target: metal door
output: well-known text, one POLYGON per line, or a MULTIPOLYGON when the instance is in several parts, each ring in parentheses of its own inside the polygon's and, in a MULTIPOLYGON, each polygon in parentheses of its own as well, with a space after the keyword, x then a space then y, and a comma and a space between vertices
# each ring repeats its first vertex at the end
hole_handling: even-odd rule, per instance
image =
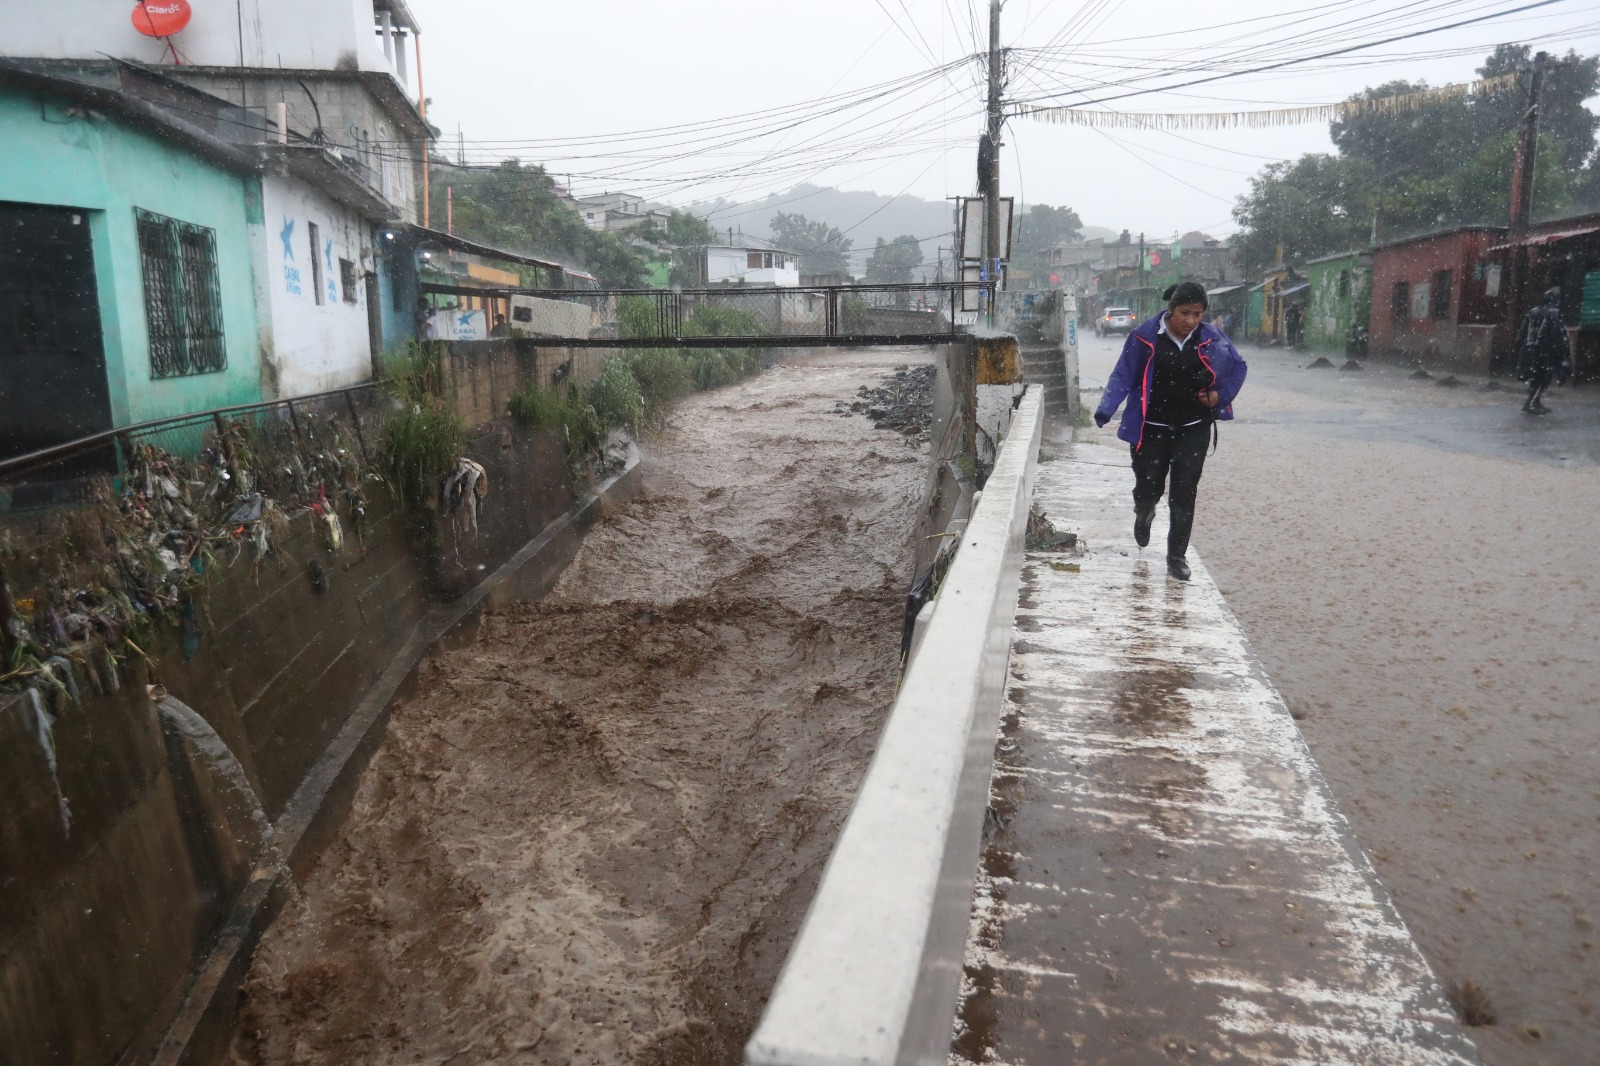
POLYGON ((6 458, 107 430, 112 426, 103 341, 87 212, 61 208, 0 202, 0 413, 0 458, 6 458))

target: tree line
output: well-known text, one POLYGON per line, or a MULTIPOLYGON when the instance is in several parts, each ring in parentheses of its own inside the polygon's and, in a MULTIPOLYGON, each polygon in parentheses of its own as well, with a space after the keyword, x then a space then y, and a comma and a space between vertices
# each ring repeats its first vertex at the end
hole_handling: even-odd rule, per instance
MULTIPOLYGON (((669 262, 671 284, 689 285, 694 277, 691 262, 701 248, 717 242, 716 232, 705 220, 687 212, 671 211, 664 222, 653 218, 619 233, 592 229, 564 201, 552 176, 541 167, 507 159, 496 166, 465 168, 435 163, 430 177, 437 209, 440 189, 451 188, 454 230, 459 236, 500 249, 557 261, 592 272, 604 287, 631 288, 643 285, 653 259, 669 262)), ((775 246, 799 254, 801 274, 846 282, 856 280, 850 265, 855 242, 835 225, 799 214, 777 211, 769 223, 775 246)), ((870 283, 896 283, 914 281, 926 261, 922 240, 948 239, 948 235, 899 235, 890 239, 877 238, 860 279, 870 283)), ((1039 258, 1050 245, 1077 239, 1082 222, 1072 209, 1035 204, 1017 224, 1014 249, 1017 256, 1039 258)))
MULTIPOLYGON (((1518 128, 1525 109, 1532 58, 1528 45, 1500 45, 1476 72, 1483 78, 1522 72, 1517 84, 1498 91, 1447 99, 1400 113, 1371 112, 1331 123, 1332 153, 1313 153, 1262 168, 1233 210, 1241 229, 1235 241, 1238 260, 1255 267, 1274 262, 1280 243, 1287 263, 1460 225, 1504 225, 1509 217, 1510 183, 1518 128)), ((1600 155, 1595 144, 1600 121, 1583 103, 1600 92, 1600 58, 1570 52, 1547 65, 1542 94, 1534 193, 1534 219, 1556 217, 1600 205, 1600 155)), ((1370 88, 1350 99, 1377 99, 1427 90, 1426 83, 1397 80, 1370 88)))

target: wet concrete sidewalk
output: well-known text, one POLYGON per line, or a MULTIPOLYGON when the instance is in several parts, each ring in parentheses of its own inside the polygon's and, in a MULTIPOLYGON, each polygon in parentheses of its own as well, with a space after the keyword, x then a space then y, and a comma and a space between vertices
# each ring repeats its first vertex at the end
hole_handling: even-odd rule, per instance
POLYGON ((1038 469, 1035 504, 1086 548, 1081 554, 1030 553, 1025 565, 993 791, 994 821, 982 859, 953 1061, 1018 1064, 1195 1062, 1476 1063, 1475 1049, 1341 816, 1298 730, 1196 553, 1191 583, 1169 580, 1164 567, 1165 507, 1143 553, 1131 542, 1131 478, 1123 448, 1070 444, 1038 469))

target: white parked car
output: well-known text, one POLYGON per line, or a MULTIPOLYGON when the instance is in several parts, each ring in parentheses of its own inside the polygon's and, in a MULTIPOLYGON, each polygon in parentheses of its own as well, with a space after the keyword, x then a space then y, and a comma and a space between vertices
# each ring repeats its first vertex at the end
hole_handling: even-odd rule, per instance
POLYGON ((1111 307, 1105 309, 1095 322, 1095 331, 1097 335, 1103 336, 1115 333, 1129 333, 1139 324, 1132 309, 1111 307))

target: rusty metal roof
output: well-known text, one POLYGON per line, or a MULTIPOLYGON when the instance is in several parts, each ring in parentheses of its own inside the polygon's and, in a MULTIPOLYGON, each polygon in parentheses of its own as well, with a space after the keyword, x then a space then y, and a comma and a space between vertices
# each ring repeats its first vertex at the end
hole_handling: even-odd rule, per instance
POLYGON ((1487 251, 1498 251, 1507 250, 1520 246, 1529 246, 1542 245, 1576 237, 1589 236, 1600 234, 1600 218, 1581 225, 1543 233, 1530 234, 1519 240, 1513 240, 1490 247, 1487 251))

